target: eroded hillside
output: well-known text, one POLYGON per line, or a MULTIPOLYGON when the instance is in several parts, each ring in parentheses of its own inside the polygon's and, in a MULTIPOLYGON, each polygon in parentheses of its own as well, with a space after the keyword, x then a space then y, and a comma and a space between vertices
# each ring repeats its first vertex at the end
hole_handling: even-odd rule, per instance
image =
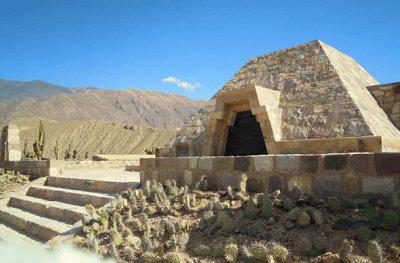
MULTIPOLYGON (((143 154, 146 148, 157 147, 162 147, 170 141, 177 133, 177 129, 164 129, 130 125, 99 121, 57 121, 43 120, 46 137, 45 157, 54 157, 54 147, 59 140, 60 156, 62 158, 70 143, 71 145, 71 151, 76 149, 81 157, 84 157, 86 151, 91 155, 102 152, 105 154, 143 154)), ((20 129, 21 147, 22 151, 24 142, 26 138, 28 142, 28 151, 33 152, 32 145, 38 136, 38 131, 39 117, 31 117, 29 118, 18 118, 10 122, 17 125, 20 129)))
POLYGON ((26 99, 14 101, 6 101, 0 102, 0 121, 10 120, 21 117, 26 117, 39 116, 47 119, 60 121, 81 120, 93 120, 114 122, 162 128, 173 128, 180 127, 206 103, 200 100, 192 100, 186 97, 174 94, 156 92, 152 91, 130 90, 105 90, 85 89, 73 94, 59 94, 48 98, 40 99, 26 99))

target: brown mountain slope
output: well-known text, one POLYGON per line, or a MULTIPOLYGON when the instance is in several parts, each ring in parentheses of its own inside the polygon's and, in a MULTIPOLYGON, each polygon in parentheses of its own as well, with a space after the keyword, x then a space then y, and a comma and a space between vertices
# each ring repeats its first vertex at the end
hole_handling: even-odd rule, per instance
MULTIPOLYGON (((46 138, 45 157, 50 157, 54 158, 53 150, 57 140, 59 141, 60 157, 63 157, 70 142, 72 150, 77 149, 81 157, 84 157, 86 150, 92 155, 100 152, 101 149, 104 154, 144 154, 145 148, 158 147, 162 147, 172 139, 177 133, 177 129, 167 129, 153 128, 141 126, 133 126, 129 129, 124 128, 124 124, 99 121, 55 121, 43 120, 46 138)), ((33 152, 32 144, 38 137, 38 133, 39 117, 30 117, 28 118, 18 118, 9 122, 18 126, 20 130, 21 150, 23 150, 23 145, 26 137, 28 141, 28 151, 33 152)))
POLYGON ((131 90, 94 90, 86 89, 74 94, 61 94, 43 99, 25 99, 21 100, 0 102, 0 121, 10 120, 20 117, 39 116, 47 119, 60 121, 73 120, 97 120, 163 128, 170 128, 181 127, 191 116, 195 114, 198 110, 206 102, 198 100, 192 100, 186 97, 174 94, 163 93, 151 91, 131 90))

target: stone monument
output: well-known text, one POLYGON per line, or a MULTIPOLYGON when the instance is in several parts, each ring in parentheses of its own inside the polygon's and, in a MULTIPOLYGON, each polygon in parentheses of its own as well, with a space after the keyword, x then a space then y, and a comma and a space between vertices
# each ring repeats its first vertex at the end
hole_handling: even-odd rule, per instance
POLYGON ((0 161, 20 161, 21 159, 20 140, 18 127, 15 125, 10 124, 5 126, 4 126, 1 133, 0 155, 0 161))

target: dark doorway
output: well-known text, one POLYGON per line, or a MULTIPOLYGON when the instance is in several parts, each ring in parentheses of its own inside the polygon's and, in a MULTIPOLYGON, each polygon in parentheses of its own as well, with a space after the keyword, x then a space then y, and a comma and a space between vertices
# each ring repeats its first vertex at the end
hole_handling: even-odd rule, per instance
POLYGON ((234 126, 229 127, 226 144, 225 151, 225 156, 245 155, 258 155, 267 154, 267 150, 265 144, 260 125, 251 111, 244 111, 242 112, 238 112, 235 119, 234 126))

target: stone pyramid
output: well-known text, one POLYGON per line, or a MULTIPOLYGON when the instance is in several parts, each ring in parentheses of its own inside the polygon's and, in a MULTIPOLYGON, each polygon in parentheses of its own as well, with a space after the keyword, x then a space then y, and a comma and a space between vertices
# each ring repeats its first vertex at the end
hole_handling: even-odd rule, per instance
POLYGON ((391 143, 397 144, 400 137, 400 132, 391 122, 366 87, 379 84, 376 80, 352 58, 328 45, 318 40, 307 43, 254 58, 245 64, 215 95, 204 109, 200 110, 174 140, 173 144, 188 143, 204 143, 207 124, 210 113, 214 111, 216 98, 223 93, 244 88, 252 85, 280 92, 279 107, 282 111, 280 122, 281 130, 280 141, 357 137, 376 136, 389 139, 396 138, 391 143))

